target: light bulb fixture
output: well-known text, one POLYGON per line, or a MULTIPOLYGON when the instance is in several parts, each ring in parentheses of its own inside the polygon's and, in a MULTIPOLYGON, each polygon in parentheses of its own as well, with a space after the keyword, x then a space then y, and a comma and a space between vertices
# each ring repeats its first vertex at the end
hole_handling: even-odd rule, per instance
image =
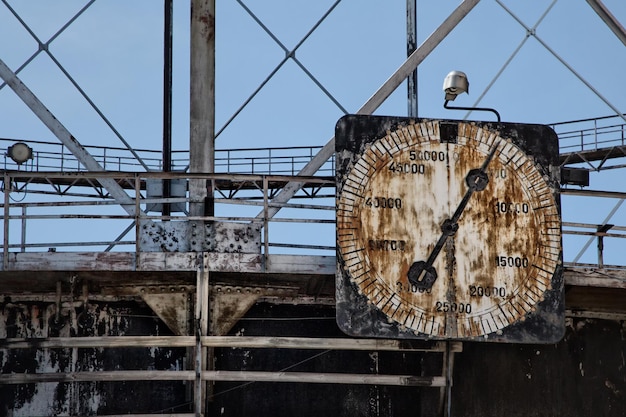
POLYGON ((33 153, 32 149, 26 144, 22 142, 19 142, 7 148, 7 154, 16 164, 20 165, 28 160, 33 158, 33 153))
POLYGON ((451 71, 444 80, 443 89, 446 94, 445 99, 449 101, 454 101, 456 97, 460 94, 465 93, 469 93, 469 83, 466 74, 460 71, 451 71))
POLYGON ((469 82, 465 73, 460 71, 451 71, 444 79, 443 89, 445 94, 444 108, 448 109, 465 110, 489 111, 495 114, 498 122, 502 122, 499 114, 495 109, 489 108, 448 106, 448 101, 454 101, 459 94, 465 93, 469 93, 469 82))

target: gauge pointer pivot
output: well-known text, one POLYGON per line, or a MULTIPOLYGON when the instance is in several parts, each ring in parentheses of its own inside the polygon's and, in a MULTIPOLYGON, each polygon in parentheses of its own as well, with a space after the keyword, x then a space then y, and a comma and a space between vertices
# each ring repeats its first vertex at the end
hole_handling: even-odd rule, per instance
POLYGON ((493 158, 500 142, 498 141, 493 147, 488 156, 480 168, 473 169, 469 171, 466 177, 466 183, 468 188, 463 198, 459 204, 452 217, 444 221, 441 226, 442 233, 426 261, 417 261, 412 264, 407 274, 408 281, 421 290, 428 290, 432 287, 437 278, 437 270, 432 266, 443 247, 449 237, 454 235, 459 228, 458 221, 466 207, 473 193, 477 191, 483 191, 489 182, 489 178, 486 169, 493 158))

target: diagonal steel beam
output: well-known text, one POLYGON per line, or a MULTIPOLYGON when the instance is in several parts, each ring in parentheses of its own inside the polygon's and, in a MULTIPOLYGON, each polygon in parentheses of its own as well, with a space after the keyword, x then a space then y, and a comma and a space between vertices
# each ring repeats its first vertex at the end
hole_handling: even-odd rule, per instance
MULTIPOLYGON (((406 60, 357 112, 357 114, 369 115, 375 111, 417 67, 479 2, 481 0, 464 0, 442 23, 406 60)), ((297 175, 302 176, 311 176, 333 155, 335 146, 334 136, 303 168, 297 175)), ((283 188, 271 202, 278 203, 286 203, 302 188, 303 182, 292 181, 286 184, 283 188)), ((267 211, 267 218, 271 218, 279 211, 281 207, 270 207, 267 211)), ((260 219, 266 215, 265 211, 261 211, 255 218, 260 219)))
MULTIPOLYGON (((471 107, 477 107, 487 93, 499 78, 504 71, 517 55, 530 37, 532 33, 536 33, 538 27, 548 14, 554 6, 558 0, 552 0, 551 4, 550 4, 531 29, 527 30, 525 35, 523 39, 507 60, 505 62, 497 73, 491 81, 485 88, 481 94, 476 100, 471 107)), ((472 110, 470 110, 463 116, 465 121, 471 114, 472 110)))
POLYGON ((614 111, 617 116, 622 118, 626 123, 626 116, 614 105, 610 102, 589 82, 584 78, 564 59, 560 56, 541 38, 534 32, 500 0, 495 0, 502 8, 526 30, 528 34, 532 36, 551 54, 588 88, 610 108, 614 111))
MULTIPOLYGON (((48 128, 72 153, 83 166, 88 170, 93 172, 104 171, 102 167, 45 106, 5 63, 0 58, 0 76, 4 81, 48 128)), ((117 182, 112 178, 99 178, 98 181, 121 206, 129 215, 133 216, 144 213, 140 210, 137 212, 134 202, 117 182)))
POLYGON ((626 30, 615 17, 611 13, 601 1, 602 0, 587 0, 588 3, 598 15, 620 40, 626 47, 626 30))

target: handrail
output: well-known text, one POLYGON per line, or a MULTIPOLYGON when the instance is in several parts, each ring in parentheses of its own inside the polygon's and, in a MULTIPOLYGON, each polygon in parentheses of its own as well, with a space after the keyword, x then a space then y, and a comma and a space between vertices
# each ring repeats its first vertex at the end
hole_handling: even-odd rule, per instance
MULTIPOLYGON (((140 247, 137 227, 128 225, 147 221, 166 222, 186 221, 223 222, 258 224, 261 229, 261 254, 312 254, 333 255, 335 251, 334 241, 335 219, 334 178, 271 175, 229 174, 187 174, 178 172, 164 173, 155 172, 47 173, 21 171, 5 172, 3 193, 3 265, 8 265, 8 252, 67 251, 108 251, 140 253, 148 249, 140 247), (105 195, 82 196, 72 199, 66 192, 54 200, 45 194, 45 188, 61 180, 76 186, 97 186, 97 177, 111 178, 134 187, 127 191, 138 207, 156 207, 165 204, 188 206, 189 202, 187 194, 166 198, 146 194, 145 183, 166 179, 185 181, 192 177, 205 179, 228 189, 230 193, 222 193, 215 198, 216 212, 214 216, 190 217, 183 211, 175 211, 166 216, 158 211, 151 211, 134 217, 119 209, 117 203, 105 195), (276 187, 294 180, 302 181, 312 188, 327 187, 331 192, 319 199, 317 194, 302 195, 303 199, 293 199, 287 203, 271 203, 271 186, 276 187), (272 207, 289 208, 289 215, 260 219, 254 217, 260 208, 268 209, 272 207), (76 233, 60 232, 75 224, 76 233), (45 222, 47 233, 40 233, 42 222, 45 222)), ((605 243, 626 237, 626 227, 617 225, 603 232, 596 224, 574 223, 565 218, 563 225, 564 240, 578 236, 593 236, 605 243)), ((624 198, 625 193, 564 189, 562 194, 571 197, 624 198)), ((598 264, 604 264, 601 250, 598 254, 598 264)))
MULTIPOLYGON (((158 380, 177 381, 193 381, 198 372, 204 381, 253 381, 303 383, 363 384, 435 387, 445 386, 445 376, 433 376, 331 373, 268 371, 197 370, 133 370, 4 374, 0 380, 0 385, 55 382, 128 381, 158 380)), ((217 347, 263 349, 290 349, 368 351, 433 352, 435 353, 462 352, 461 342, 429 342, 371 339, 294 337, 201 336, 200 347, 217 347)), ((105 336, 103 337, 76 337, 20 338, 0 339, 0 350, 12 349, 81 348, 101 348, 149 347, 162 346, 171 348, 178 347, 195 347, 197 342, 195 336, 105 336)))
MULTIPOLYGON (((224 149, 216 149, 215 154, 215 162, 216 172, 231 173, 281 175, 296 175, 318 152, 323 146, 296 146, 263 148, 259 147, 224 149)), ((61 143, 36 140, 25 140, 6 138, 0 138, 0 153, 4 158, 0 164, 0 168, 7 170, 46 171, 80 172, 84 170, 73 155, 61 143), (6 155, 8 147, 20 140, 33 148, 34 158, 20 167, 6 155)), ((614 115, 549 124, 556 130, 559 137, 561 153, 595 150, 626 145, 626 126, 620 116, 614 115)), ((143 167, 126 148, 98 146, 84 146, 88 151, 106 170, 117 171, 145 171, 143 167)), ((163 165, 160 151, 147 149, 134 149, 136 153, 152 171, 161 171, 163 165)), ((173 150, 172 155, 172 170, 185 171, 189 161, 189 150, 173 150)), ((334 175, 334 159, 332 158, 318 171, 318 175, 334 175)))
POLYGON ((212 223, 210 222, 256 224, 265 230, 261 234, 264 239, 260 251, 267 255, 271 247, 273 253, 299 252, 312 250, 333 253, 335 249, 324 237, 334 235, 334 198, 316 198, 315 203, 304 200, 311 197, 303 193, 302 198, 281 204, 271 202, 272 188, 293 181, 302 181, 306 188, 334 187, 334 178, 274 175, 226 174, 188 174, 177 172, 165 173, 153 172, 43 173, 23 171, 5 171, 2 180, 4 185, 1 189, 4 201, 2 213, 4 234, 3 249, 3 265, 7 265, 8 251, 84 251, 86 247, 95 252, 113 246, 115 251, 134 252, 155 251, 149 243, 142 247, 139 227, 127 227, 131 222, 136 225, 158 222, 166 227, 171 224, 175 233, 178 221, 212 223), (62 181, 69 187, 87 187, 98 188, 98 180, 103 178, 112 179, 126 186, 126 191, 136 207, 144 210, 132 215, 120 209, 118 204, 106 194, 82 195, 78 198, 69 198, 65 192, 51 198, 45 192, 62 181), (192 178, 199 178, 230 189, 234 195, 230 198, 215 198, 215 214, 211 216, 189 216, 186 210, 190 202, 185 184, 192 178), (183 185, 175 190, 183 193, 166 198, 151 193, 153 188, 145 184, 161 184, 165 178, 183 185), (292 215, 258 220, 255 216, 260 207, 286 207, 292 215), (295 233, 265 233, 270 229, 277 230, 283 227, 299 231, 295 233), (163 204, 171 204, 172 212, 165 216, 160 211, 163 204), (46 232, 42 234, 40 225, 44 222, 46 232), (314 233, 326 227, 326 234, 314 233))
MULTIPOLYGON (((443 352, 447 349, 445 342, 433 342, 405 341, 393 339, 341 338, 258 336, 200 336, 200 342, 203 347, 215 347, 266 349, 343 350, 356 351, 370 351, 439 352, 443 352)), ((113 348, 136 347, 196 347, 196 336, 103 336, 91 337, 59 337, 37 338, 14 338, 0 339, 0 349, 60 348, 113 348)), ((461 342, 453 342, 452 347, 453 351, 461 352, 461 342)))

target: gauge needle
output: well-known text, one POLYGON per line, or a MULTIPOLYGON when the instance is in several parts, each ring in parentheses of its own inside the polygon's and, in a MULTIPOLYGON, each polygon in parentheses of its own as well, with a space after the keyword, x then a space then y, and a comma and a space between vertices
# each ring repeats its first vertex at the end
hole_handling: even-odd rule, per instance
POLYGON ((469 171, 466 177, 466 183, 468 187, 466 192, 451 218, 447 219, 442 223, 441 228, 442 234, 430 254, 426 261, 417 261, 412 264, 407 274, 408 279, 410 283, 416 285, 418 289, 427 290, 432 287, 437 277, 437 270, 432 266, 441 250, 449 237, 454 235, 458 229, 458 221, 466 207, 473 193, 477 191, 483 191, 486 187, 489 181, 486 169, 496 153, 500 140, 493 146, 488 156, 485 160, 480 168, 476 168, 469 171))

